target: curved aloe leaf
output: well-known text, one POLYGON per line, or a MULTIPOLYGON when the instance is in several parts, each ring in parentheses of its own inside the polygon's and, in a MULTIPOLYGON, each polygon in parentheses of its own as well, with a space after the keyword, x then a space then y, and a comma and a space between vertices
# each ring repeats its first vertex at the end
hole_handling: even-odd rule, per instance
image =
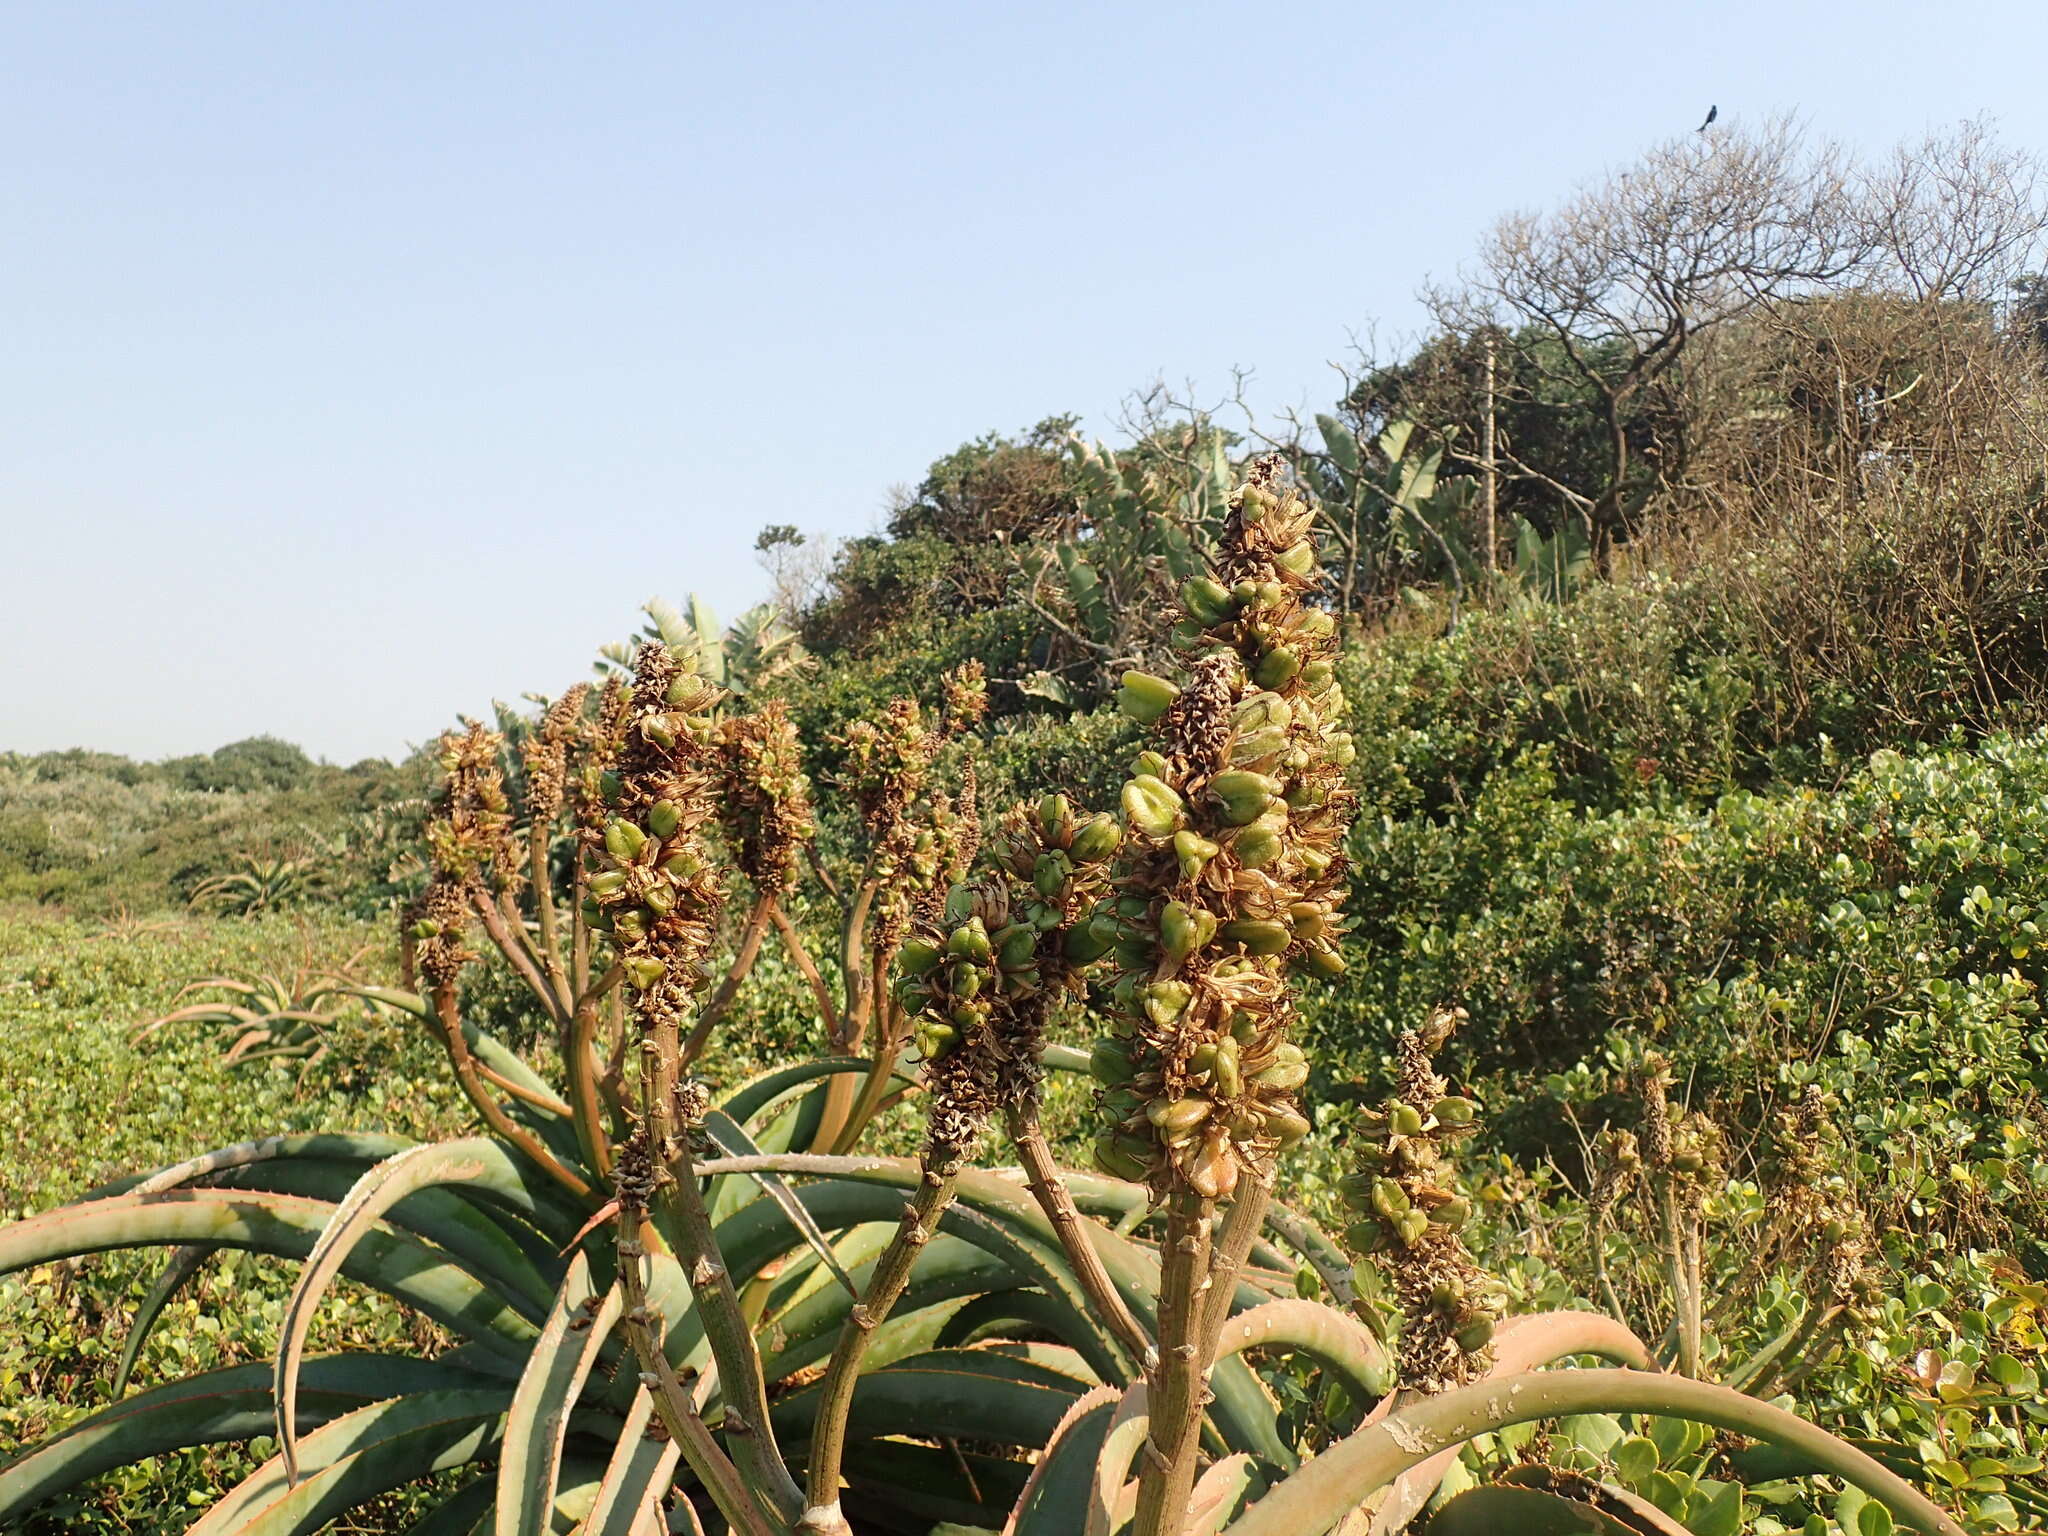
MULTIPOLYGON (((335 1207, 325 1202, 274 1193, 201 1189, 142 1196, 121 1196, 60 1209, 0 1229, 0 1274, 82 1254, 124 1248, 206 1243, 303 1260, 312 1250, 335 1207)), ((433 1319, 499 1353, 523 1359, 525 1347, 537 1331, 505 1297, 417 1239, 379 1223, 351 1250, 340 1272, 420 1309, 433 1319)))
POLYGON ((201 1271, 206 1263, 218 1249, 212 1244, 191 1244, 175 1249, 165 1267, 139 1304, 133 1317, 111 1387, 111 1396, 117 1400, 124 1395, 146 1338, 165 1309, 181 1288, 201 1271))
MULTIPOLYGON (((942 1234, 928 1243, 918 1259, 910 1283, 891 1313, 898 1320, 949 1300, 1012 1288, 1020 1284, 1015 1271, 1006 1261, 960 1239, 942 1234)), ((814 1292, 774 1319, 778 1347, 764 1359, 764 1372, 772 1381, 824 1359, 830 1354, 856 1299, 836 1287, 814 1292)), ((861 1269, 863 1278, 872 1268, 872 1262, 861 1269)))
POLYGON ((148 1173, 128 1175, 88 1191, 78 1203, 127 1194, 159 1193, 238 1168, 282 1158, 322 1158, 371 1166, 418 1144, 413 1139, 387 1135, 336 1133, 317 1133, 256 1139, 213 1150, 148 1173))
POLYGON ((1129 1387, 1118 1403, 1107 1428, 1089 1490, 1084 1536, 1111 1536, 1128 1515, 1135 1498, 1125 1496, 1132 1466, 1150 1433, 1149 1396, 1143 1383, 1129 1387))
POLYGON ((652 1397, 643 1386, 635 1394, 591 1510, 585 1519, 580 1536, 635 1536, 651 1515, 658 1518, 660 1497, 671 1485, 680 1456, 680 1447, 671 1439, 651 1437, 654 1422, 652 1397))
POLYGON ((1100 1386, 1076 1399, 1056 1428, 1003 1528, 1003 1536, 1070 1536, 1084 1524, 1095 1468, 1120 1397, 1115 1389, 1100 1386))
POLYGON ((600 1296, 593 1288, 587 1258, 577 1254, 519 1383, 506 1419, 498 1479, 495 1524, 496 1536, 547 1536, 552 1518, 569 1413, 621 1312, 619 1290, 608 1287, 600 1296))
POLYGON ((495 1480, 486 1473, 473 1479, 426 1514, 405 1532, 405 1536, 471 1536, 487 1523, 495 1496, 495 1480))
MULTIPOLYGON (((1501 1324, 1493 1344, 1493 1361, 1485 1379, 1509 1376, 1584 1354, 1645 1370, 1653 1368, 1651 1354, 1644 1342, 1621 1322, 1602 1313, 1563 1311, 1512 1317, 1501 1324)), ((1457 1458, 1457 1446, 1448 1446, 1400 1475, 1372 1520, 1370 1536, 1382 1536, 1401 1530, 1428 1502, 1457 1458)), ((1402 1404, 1398 1400, 1389 1406, 1397 1411, 1402 1404)))
POLYGON ((296 1482, 298 1471, 295 1414, 298 1367, 310 1321, 328 1287, 360 1242, 373 1231, 386 1211, 410 1194, 434 1186, 482 1179, 490 1165, 507 1161, 503 1147, 487 1138, 469 1138, 414 1147, 366 1172, 332 1214, 307 1258, 283 1316, 275 1365, 277 1428, 281 1459, 288 1479, 296 1482))
POLYGON ((949 1536, 988 1533, 1020 1496, 1029 1469, 1020 1461, 972 1452, 954 1442, 935 1447, 894 1440, 870 1440, 849 1445, 845 1459, 846 1493, 843 1501, 858 1530, 925 1536, 933 1521, 950 1522, 932 1534, 949 1536))
POLYGON ((1393 1386, 1394 1370, 1383 1346, 1359 1323, 1329 1307, 1301 1300, 1278 1300, 1232 1315, 1224 1324, 1218 1353, 1228 1357, 1256 1347, 1303 1353, 1343 1380, 1355 1399, 1365 1403, 1385 1395, 1393 1386))
MULTIPOLYGON (((1577 1474, 1537 1463, 1510 1467, 1497 1478, 1497 1485, 1535 1490, 1593 1505, 1615 1526, 1616 1536, 1692 1536, 1685 1525, 1642 1497, 1611 1484, 1593 1482, 1577 1474)), ((1739 1510, 1740 1486, 1724 1484, 1723 1489, 1734 1496, 1739 1510)))
MULTIPOLYGON (((1509 1530, 1521 1536, 1645 1536, 1638 1528, 1605 1516, 1596 1505, 1546 1491, 1503 1484, 1474 1487, 1454 1496, 1432 1515, 1429 1524, 1430 1536, 1494 1536, 1509 1530)), ((1686 1536, 1683 1525, 1668 1524, 1664 1531, 1686 1536)))
MULTIPOLYGON (((799 1089, 830 1076, 853 1073, 865 1074, 873 1066, 869 1059, 861 1057, 824 1057, 773 1070, 756 1077, 731 1094, 721 1106, 725 1113, 741 1125, 746 1125, 799 1089)), ((899 1073, 892 1077, 890 1091, 912 1084, 909 1076, 899 1073)))
POLYGON ((467 1465, 495 1452, 509 1395, 502 1389, 460 1389, 412 1394, 355 1410, 324 1425, 300 1443, 297 1474, 287 1470, 282 1454, 271 1458, 213 1504, 185 1536, 302 1536, 370 1497, 429 1474, 467 1465))
POLYGON ((1356 1432, 1291 1474, 1227 1529, 1227 1536, 1322 1536, 1342 1515, 1375 1495, 1408 1468, 1445 1449, 1517 1424, 1578 1413, 1645 1413, 1687 1419, 1789 1447, 1812 1457, 1820 1470, 1850 1483, 1884 1506, 1900 1522, 1931 1536, 1965 1536, 1962 1527, 1905 1481, 1868 1456, 1792 1414, 1714 1384, 1636 1370, 1597 1368, 1539 1372, 1484 1380, 1404 1406, 1380 1422, 1356 1432))
MULTIPOLYGON (((781 1175, 769 1171, 748 1175, 778 1206, 851 1299, 860 1294, 832 1246, 799 1200, 792 1194, 786 1181, 781 1175)), ((718 1151, 725 1156, 757 1155, 759 1151, 740 1124, 722 1111, 712 1110, 704 1116, 703 1129, 718 1151)))
MULTIPOLYGON (((847 1420, 848 1439, 872 1439, 893 1436, 970 1439, 1031 1448, 1043 1445, 1077 1397, 1072 1383, 1022 1379, 989 1361, 972 1359, 978 1352, 958 1351, 928 1365, 926 1356, 916 1356, 861 1376, 847 1420)), ((776 1431, 785 1446, 808 1444, 819 1391, 814 1385, 780 1399, 771 1410, 776 1431)))
POLYGON ((1243 1453, 1235 1453, 1210 1465, 1195 1484, 1191 1494, 1184 1536, 1217 1536, 1250 1493, 1260 1486, 1256 1465, 1251 1457, 1243 1453))
MULTIPOLYGON (((114 1468, 173 1450, 270 1434, 274 1419, 269 1365, 258 1362, 205 1372, 139 1393, 74 1424, 0 1465, 0 1522, 114 1468)), ((326 1421, 370 1402, 395 1395, 480 1385, 485 1379, 452 1363, 392 1355, 344 1354, 314 1358, 304 1365, 302 1411, 309 1420, 326 1421)))

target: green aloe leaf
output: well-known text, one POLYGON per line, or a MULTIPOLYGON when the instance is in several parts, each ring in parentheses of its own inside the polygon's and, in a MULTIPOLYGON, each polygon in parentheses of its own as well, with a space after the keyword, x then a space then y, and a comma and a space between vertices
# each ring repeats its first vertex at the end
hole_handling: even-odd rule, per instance
POLYGON ((680 1447, 670 1439, 650 1437, 654 1421, 653 1399, 643 1386, 636 1391, 592 1507, 582 1527, 582 1536, 635 1536, 650 1517, 658 1518, 660 1496, 671 1486, 680 1457, 680 1447))
POLYGON ((577 1254, 515 1392, 506 1420, 497 1486, 495 1536, 547 1536, 552 1518, 569 1415, 623 1307, 617 1287, 609 1287, 600 1295, 594 1291, 587 1257, 577 1254))
POLYGON ((218 1249, 212 1244, 191 1244, 175 1249, 165 1267, 139 1304, 133 1317, 111 1387, 111 1396, 117 1400, 124 1395, 145 1341, 165 1309, 181 1288, 202 1271, 206 1263, 218 1249))
POLYGON ((1010 1516, 1004 1536, 1069 1536, 1083 1527, 1095 1469, 1121 1394, 1111 1388, 1099 1387, 1075 1399, 1051 1437, 1010 1516))
POLYGON ((356 1248, 380 1223, 383 1214, 409 1195, 435 1186, 481 1180, 494 1170, 506 1178, 510 1160, 501 1144, 487 1138, 467 1138, 456 1141, 414 1147, 366 1172, 334 1212, 308 1256, 282 1319, 275 1377, 280 1453, 288 1476, 297 1477, 295 1410, 298 1367, 311 1318, 326 1290, 356 1248))
MULTIPOLYGON (((1078 1395, 1068 1383, 1020 1379, 993 1359, 981 1360, 976 1351, 954 1351, 933 1362, 926 1356, 915 1356, 861 1376, 846 1423, 849 1440, 901 1436, 974 1440, 1035 1449, 1046 1442, 1078 1395)), ((788 1448, 808 1443, 819 1393, 815 1385, 785 1396, 774 1405, 772 1416, 779 1440, 788 1448)))

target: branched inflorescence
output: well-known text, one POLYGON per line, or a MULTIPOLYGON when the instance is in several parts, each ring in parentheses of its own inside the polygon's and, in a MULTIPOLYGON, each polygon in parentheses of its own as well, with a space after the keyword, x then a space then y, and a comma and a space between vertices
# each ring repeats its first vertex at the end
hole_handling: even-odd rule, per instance
POLYGON ((714 710, 720 690, 684 667, 666 647, 650 642, 636 655, 634 684, 625 706, 614 768, 603 770, 598 794, 607 812, 601 826, 586 826, 582 832, 587 869, 585 919, 608 935, 631 987, 643 1032, 680 1025, 705 979, 705 964, 725 893, 702 845, 718 771, 714 710))
POLYGON ((1107 1127, 1096 1156, 1107 1172, 1214 1199, 1232 1193, 1245 1167, 1267 1171, 1274 1154, 1310 1129, 1294 1097, 1309 1075, 1304 1053, 1291 1041, 1290 966, 1328 977, 1341 971, 1335 910, 1352 799, 1341 774, 1354 749, 1338 725, 1344 703, 1334 675, 1335 621, 1307 600, 1319 578, 1310 506, 1282 481, 1276 460, 1255 465, 1223 530, 1215 573, 1184 585, 1175 642, 1192 660, 1184 687, 1135 671, 1123 679, 1124 711, 1157 727, 1157 746, 1141 754, 1121 799, 1130 833, 1112 901, 1090 930, 1114 958, 1113 1000, 1123 1027, 1094 1048, 1107 1127))
POLYGON ((525 787, 525 812, 530 826, 545 827, 552 824, 562 809, 566 792, 568 755, 581 738, 583 712, 591 689, 588 683, 578 683, 567 690, 546 709, 537 728, 520 745, 525 787))
POLYGON ((1432 1064, 1434 1055, 1465 1016, 1462 1010, 1444 1009, 1400 1037, 1397 1092, 1384 1109, 1363 1116, 1356 1166, 1339 1184, 1346 1205, 1362 1214, 1345 1233, 1352 1251, 1374 1258, 1389 1274, 1404 1315, 1399 1348, 1399 1373, 1402 1386, 1425 1394, 1447 1390, 1482 1374, 1491 1360, 1490 1347, 1499 1304, 1466 1249, 1461 1234, 1470 1206, 1446 1181, 1445 1152, 1476 1130, 1476 1104, 1469 1098, 1452 1095, 1432 1064))

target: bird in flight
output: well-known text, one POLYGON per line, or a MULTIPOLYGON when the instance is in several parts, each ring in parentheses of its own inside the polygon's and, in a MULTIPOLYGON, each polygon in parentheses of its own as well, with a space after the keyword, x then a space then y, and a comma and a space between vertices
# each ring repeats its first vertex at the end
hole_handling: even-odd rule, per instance
POLYGON ((1718 116, 1718 104, 1710 105, 1710 109, 1698 131, 1702 133, 1715 122, 1718 116))

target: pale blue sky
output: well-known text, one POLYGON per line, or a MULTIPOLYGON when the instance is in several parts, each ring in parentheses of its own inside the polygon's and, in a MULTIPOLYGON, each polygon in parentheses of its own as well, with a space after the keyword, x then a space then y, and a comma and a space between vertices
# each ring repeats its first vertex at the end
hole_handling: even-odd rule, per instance
POLYGON ((399 752, 465 709, 572 680, 648 594, 700 590, 727 616, 764 594, 751 542, 769 521, 842 535, 871 529, 889 489, 965 438, 1071 409, 1106 434, 1126 393, 1159 376, 1215 394, 1245 365, 1262 407, 1325 403, 1351 331, 1412 328, 1416 282, 1456 267, 1484 226, 1695 124, 1713 101, 1731 118, 1796 108, 1817 130, 1869 148, 1983 111, 2017 144, 2048 150, 2037 4, 1258 4, 483 4, 44 0, 0 8, 0 750, 87 745, 154 757, 272 731, 336 760, 399 752))

